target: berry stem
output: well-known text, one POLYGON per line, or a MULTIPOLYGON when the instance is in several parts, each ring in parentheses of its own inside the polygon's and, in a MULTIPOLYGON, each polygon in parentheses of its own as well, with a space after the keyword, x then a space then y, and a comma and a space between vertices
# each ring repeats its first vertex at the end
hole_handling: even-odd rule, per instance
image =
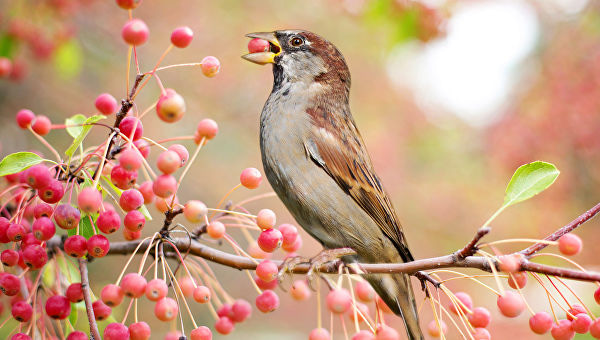
POLYGON ((34 131, 31 125, 30 124, 27 128, 37 139, 51 151, 55 157, 58 163, 62 163, 61 157, 54 147, 51 146, 45 139, 45 138, 38 134, 34 131))

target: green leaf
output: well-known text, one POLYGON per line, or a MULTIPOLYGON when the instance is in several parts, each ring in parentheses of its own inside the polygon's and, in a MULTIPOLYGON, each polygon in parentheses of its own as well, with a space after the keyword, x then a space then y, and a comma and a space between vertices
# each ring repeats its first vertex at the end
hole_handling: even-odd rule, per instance
MULTIPOLYGON (((88 239, 94 235, 94 228, 92 224, 92 222, 95 224, 97 216, 97 214, 96 213, 93 217, 92 215, 83 215, 80 220, 79 225, 79 234, 87 239, 88 239), (91 222, 90 220, 90 216, 91 216, 92 221, 91 222)), ((72 228, 67 231, 69 236, 72 236, 76 234, 77 230, 77 228, 72 228)))
POLYGON ((74 138, 77 138, 83 129, 82 123, 83 124, 84 124, 87 118, 85 115, 81 114, 77 114, 65 120, 66 129, 69 135, 74 138))
POLYGON ((526 200, 536 195, 544 190, 554 183, 560 172, 553 164, 540 161, 536 161, 522 166, 517 169, 513 175, 507 187, 504 202, 504 207, 526 200))
POLYGON ((75 304, 72 303, 71 306, 71 311, 69 315, 69 320, 71 324, 74 328, 76 324, 78 319, 78 309, 75 304))
POLYGON ((76 40, 72 39, 58 46, 55 52, 53 58, 54 65, 60 76, 65 79, 71 78, 79 74, 82 68, 82 52, 80 47, 76 40))
POLYGON ((9 155, 5 157, 0 163, 0 176, 4 176, 12 174, 17 173, 30 167, 40 163, 45 160, 33 152, 18 152, 9 155))
POLYGON ((48 261, 46 265, 43 267, 42 276, 42 281, 47 287, 51 287, 55 284, 56 280, 55 269, 56 271, 56 266, 55 261, 48 261))
POLYGON ((96 115, 86 119, 82 124, 85 124, 81 128, 80 132, 74 140, 70 147, 66 150, 65 154, 70 158, 73 154, 81 144, 89 132, 93 125, 91 125, 101 120, 107 118, 103 115, 96 115))

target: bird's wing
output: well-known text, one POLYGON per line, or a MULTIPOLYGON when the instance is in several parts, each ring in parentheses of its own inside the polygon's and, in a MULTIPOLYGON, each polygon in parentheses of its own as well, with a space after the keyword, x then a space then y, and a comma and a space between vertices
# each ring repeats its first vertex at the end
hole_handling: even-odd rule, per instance
POLYGON ((346 123, 333 127, 329 124, 322 124, 328 113, 320 112, 318 108, 309 110, 313 123, 310 137, 305 143, 305 148, 308 156, 330 176, 334 179, 341 188, 373 219, 383 232, 394 244, 404 261, 412 261, 413 258, 408 248, 400 223, 390 200, 382 186, 376 174, 359 132, 352 118, 349 114, 344 115, 346 123))

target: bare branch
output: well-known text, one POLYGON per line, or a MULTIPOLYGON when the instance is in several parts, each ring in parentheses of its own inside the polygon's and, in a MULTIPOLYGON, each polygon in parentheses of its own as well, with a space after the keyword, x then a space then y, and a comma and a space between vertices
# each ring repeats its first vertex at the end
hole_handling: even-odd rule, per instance
POLYGON ((92 300, 89 286, 89 282, 87 264, 87 260, 84 258, 79 258, 78 261, 81 278, 81 285, 84 297, 84 298, 88 320, 90 327, 90 332, 92 339, 99 340, 103 339, 100 336, 94 313, 92 306, 92 300))

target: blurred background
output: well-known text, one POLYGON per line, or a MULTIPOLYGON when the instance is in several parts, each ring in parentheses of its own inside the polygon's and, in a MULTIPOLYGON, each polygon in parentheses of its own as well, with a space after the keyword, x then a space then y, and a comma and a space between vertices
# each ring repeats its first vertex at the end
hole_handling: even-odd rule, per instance
MULTIPOLYGON (((150 26, 150 41, 138 49, 141 69, 148 72, 168 45, 171 32, 177 26, 189 25, 196 34, 190 47, 170 53, 162 64, 197 62, 209 54, 221 59, 221 73, 209 80, 196 68, 176 68, 159 73, 165 86, 173 88, 187 100, 187 114, 179 123, 166 126, 152 113, 143 120, 146 135, 156 140, 193 133, 199 119, 214 118, 220 126, 219 135, 203 149, 178 198, 183 202, 194 197, 214 207, 225 192, 238 183, 242 168, 261 167, 258 139, 259 114, 272 86, 271 69, 244 62, 248 32, 293 28, 312 30, 333 42, 345 56, 352 74, 351 108, 378 171, 393 200, 416 259, 447 254, 464 245, 484 221, 501 205, 506 184, 518 166, 538 159, 554 163, 562 172, 555 184, 540 196, 509 209, 495 221, 489 240, 520 237, 542 238, 600 201, 600 4, 586 0, 444 0, 410 1, 406 0, 184 1, 145 1, 133 12, 150 26)), ((0 81, 0 155, 26 149, 44 149, 33 136, 16 128, 13 117, 21 107, 49 116, 56 125, 75 114, 94 115, 94 98, 104 91, 122 99, 125 95, 127 47, 119 35, 128 14, 111 1, 89 0, 0 0, 0 55, 13 60, 13 72, 0 81)), ((306 339, 309 331, 316 326, 316 299, 295 303, 281 289, 282 307, 268 317, 254 311, 253 322, 241 324, 228 339, 243 339, 250 335, 258 339, 306 339)), ((449 285, 455 290, 472 292, 476 305, 487 306, 492 312, 491 334, 497 339, 538 337, 529 331, 525 314, 515 320, 503 318, 495 311, 495 296, 474 283, 458 280, 449 285)), ((213 265, 231 295, 253 301, 255 294, 241 272, 213 265)), ((577 231, 587 246, 575 260, 590 269, 600 269, 592 245, 600 241, 596 220, 577 231)), ((91 264, 91 277, 96 294, 102 285, 115 281, 122 257, 91 264)), ((278 223, 294 222, 275 197, 247 205, 250 212, 269 207, 278 213, 278 223)), ((549 309, 543 290, 530 283, 526 290, 530 305, 536 311, 549 309)), ((135 100, 141 111, 157 99, 160 91, 152 81, 135 100)), ((48 134, 48 140, 60 150, 65 150, 71 140, 63 129, 48 134)), ((156 338, 175 325, 161 324, 144 308, 156 338)), ((315 255, 320 247, 305 234, 301 255, 315 255)), ((573 284, 593 307, 594 286, 573 284)), ((213 321, 205 308, 194 308, 198 323, 212 325, 213 321)), ((243 189, 231 197, 236 202, 257 194, 243 189)), ((88 138, 99 143, 106 135, 100 129, 88 138)), ((431 320, 428 304, 423 307, 423 326, 431 320)), ((344 337, 337 321, 334 339, 344 337)), ((402 330, 401 321, 390 317, 391 324, 402 330)), ((258 193, 270 192, 266 180, 258 193)), ((516 250, 518 245, 502 247, 501 251, 516 250)), ((459 338, 457 331, 450 331, 449 339, 459 338)))

